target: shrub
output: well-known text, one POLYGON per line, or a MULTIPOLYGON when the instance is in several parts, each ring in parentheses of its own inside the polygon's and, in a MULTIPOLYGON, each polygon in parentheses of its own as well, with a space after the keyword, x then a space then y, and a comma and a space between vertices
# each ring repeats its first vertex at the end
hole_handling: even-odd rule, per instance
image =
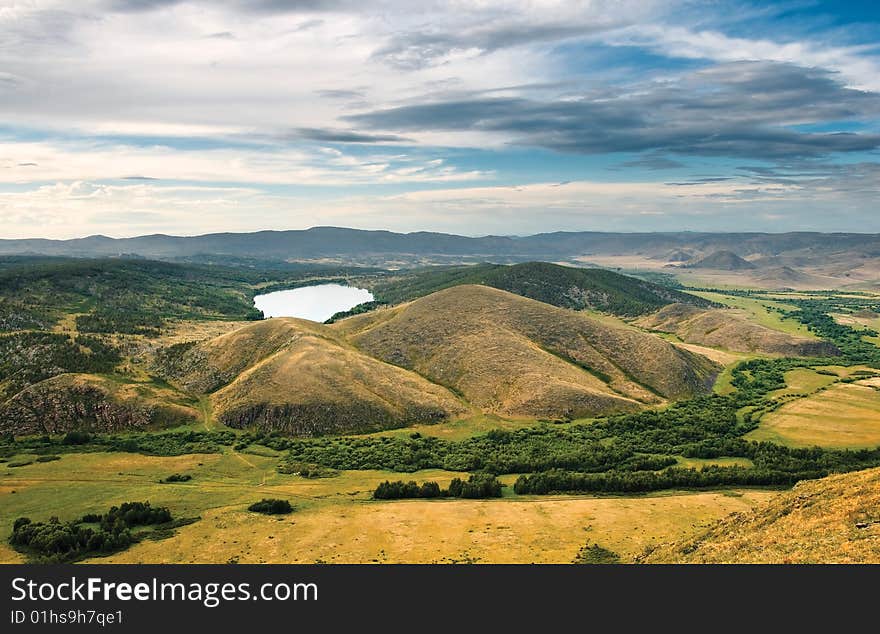
POLYGON ((249 506, 247 510, 254 512, 273 515, 280 514, 288 514, 294 510, 288 500, 274 499, 265 499, 264 499, 249 506))
POLYGON ((175 473, 159 481, 162 483, 169 483, 186 482, 191 480, 192 476, 188 474, 179 474, 175 473))

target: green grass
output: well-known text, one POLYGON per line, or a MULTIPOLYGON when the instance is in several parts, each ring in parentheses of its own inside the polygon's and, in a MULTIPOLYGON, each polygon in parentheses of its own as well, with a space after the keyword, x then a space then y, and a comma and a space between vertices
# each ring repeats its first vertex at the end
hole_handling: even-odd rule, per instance
POLYGON ((767 308, 778 308, 790 310, 790 306, 782 303, 745 297, 733 296, 715 292, 691 291, 695 295, 730 307, 744 310, 752 321, 760 325, 785 333, 812 339, 818 339, 815 335, 807 330, 806 326, 792 319, 788 319, 767 308))

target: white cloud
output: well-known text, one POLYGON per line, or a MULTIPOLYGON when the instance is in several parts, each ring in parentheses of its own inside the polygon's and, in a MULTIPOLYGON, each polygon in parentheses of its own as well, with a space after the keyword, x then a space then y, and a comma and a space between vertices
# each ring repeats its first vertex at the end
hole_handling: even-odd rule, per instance
POLYGON ((287 148, 271 147, 185 150, 163 146, 146 147, 83 142, 0 142, 0 183, 25 183, 41 181, 111 180, 131 177, 216 183, 239 182, 266 185, 344 185, 418 183, 462 181, 491 178, 491 173, 478 171, 461 171, 432 156, 426 158, 403 154, 354 156, 332 148, 308 147, 287 148))
POLYGON ((807 41, 778 42, 768 39, 754 39, 731 37, 714 30, 693 30, 685 27, 665 25, 639 25, 620 30, 606 40, 611 44, 648 47, 668 56, 696 59, 704 59, 719 62, 744 61, 769 61, 791 63, 807 67, 816 67, 839 72, 850 87, 873 91, 880 91, 880 64, 875 57, 867 54, 877 54, 880 44, 865 46, 839 46, 807 41))

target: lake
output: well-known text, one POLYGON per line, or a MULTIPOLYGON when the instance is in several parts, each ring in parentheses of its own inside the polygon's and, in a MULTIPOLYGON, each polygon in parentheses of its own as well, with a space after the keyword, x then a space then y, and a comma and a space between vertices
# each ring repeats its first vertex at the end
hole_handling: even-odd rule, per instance
POLYGON ((323 323, 335 313, 347 310, 361 303, 371 301, 375 298, 369 290, 337 284, 322 284, 258 295, 254 297, 254 305, 267 317, 296 317, 323 323))

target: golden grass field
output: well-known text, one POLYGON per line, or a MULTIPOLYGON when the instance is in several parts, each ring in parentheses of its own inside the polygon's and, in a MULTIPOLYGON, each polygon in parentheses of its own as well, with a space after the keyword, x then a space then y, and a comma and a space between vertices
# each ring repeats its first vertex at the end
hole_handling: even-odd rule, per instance
MULTIPOLYGON (((444 486, 457 473, 429 470, 410 475, 375 471, 343 472, 336 478, 308 480, 275 472, 276 458, 233 453, 158 458, 127 454, 69 454, 58 461, 13 468, 0 464, 0 525, 8 526, 20 515, 42 520, 53 514, 67 520, 129 500, 145 500, 171 508, 176 517, 202 517, 199 522, 180 528, 175 536, 163 541, 146 541, 112 557, 90 560, 105 562, 351 562, 570 562, 585 543, 599 543, 630 560, 648 547, 688 536, 731 512, 746 510, 778 493, 764 490, 661 494, 635 497, 546 496, 512 497, 490 500, 371 501, 368 496, 380 481, 405 477, 436 480, 444 486), (246 511, 247 505, 264 497, 283 497, 296 505, 295 513, 275 519, 246 511), (160 484, 158 480, 172 473, 191 473, 195 478, 186 484, 160 484)), ((1 543, 0 562, 22 561, 22 556, 1 543)), ((515 475, 502 479, 512 483, 515 475)))
MULTIPOLYGON (((790 402, 762 417, 759 428, 747 434, 747 439, 760 441, 765 440, 795 447, 821 446, 831 448, 872 448, 880 446, 880 387, 876 379, 866 379, 855 383, 834 385, 818 391, 808 396, 790 402)), ((816 386, 819 381, 803 379, 810 385, 805 385, 804 390, 816 386)))

